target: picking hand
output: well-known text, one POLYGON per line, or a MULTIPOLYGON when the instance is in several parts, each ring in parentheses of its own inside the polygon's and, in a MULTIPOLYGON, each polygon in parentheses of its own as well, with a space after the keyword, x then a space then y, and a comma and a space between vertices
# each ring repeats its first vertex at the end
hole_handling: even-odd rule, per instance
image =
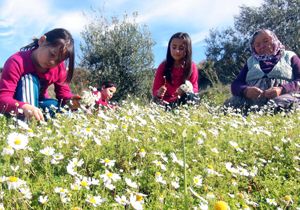
POLYGON ((264 91, 259 88, 252 86, 254 87, 248 87, 244 90, 244 94, 246 98, 253 99, 257 99, 263 96, 264 91))
POLYGON ((165 85, 161 86, 157 92, 157 97, 162 98, 166 92, 167 89, 165 85))
POLYGON ((42 111, 38 108, 32 105, 28 104, 24 104, 22 107, 24 115, 25 115, 25 118, 30 120, 31 119, 34 117, 37 121, 44 121, 44 117, 42 111))
POLYGON ((281 95, 282 91, 283 88, 281 87, 273 87, 271 88, 270 88, 264 91, 264 97, 268 98, 269 99, 275 98, 276 97, 280 95, 281 95))

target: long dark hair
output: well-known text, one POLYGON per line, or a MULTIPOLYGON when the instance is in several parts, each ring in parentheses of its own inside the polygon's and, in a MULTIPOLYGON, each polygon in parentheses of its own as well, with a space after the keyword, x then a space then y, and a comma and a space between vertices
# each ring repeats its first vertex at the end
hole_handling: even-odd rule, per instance
MULTIPOLYGON (((48 46, 55 47, 61 45, 62 45, 62 50, 66 47, 67 51, 67 55, 66 60, 68 60, 68 72, 66 80, 66 82, 70 82, 73 76, 75 61, 74 41, 70 32, 65 29, 61 28, 56 28, 44 34, 46 38, 47 44, 48 46)), ((29 44, 25 46, 20 49, 22 51, 33 50, 38 48, 39 47, 38 43, 39 39, 35 38, 34 38, 32 43, 29 44)))
POLYGON ((115 87, 116 88, 117 87, 116 84, 110 81, 105 81, 101 83, 101 87, 96 89, 99 91, 101 91, 102 87, 107 88, 115 87))
POLYGON ((171 74, 172 72, 172 68, 175 62, 171 54, 171 43, 174 38, 183 39, 186 46, 186 54, 184 58, 184 81, 188 79, 191 76, 192 72, 192 67, 191 69, 192 61, 192 47, 191 40, 190 36, 186 33, 182 32, 178 32, 173 35, 172 36, 169 41, 165 64, 165 68, 164 75, 166 76, 166 80, 170 83, 172 83, 172 78, 171 74))

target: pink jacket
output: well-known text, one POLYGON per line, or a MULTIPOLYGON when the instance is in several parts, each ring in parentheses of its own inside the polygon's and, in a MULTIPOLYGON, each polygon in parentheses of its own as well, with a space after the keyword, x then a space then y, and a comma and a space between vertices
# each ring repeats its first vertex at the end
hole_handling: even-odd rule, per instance
POLYGON ((59 100, 63 100, 70 99, 73 95, 68 84, 64 82, 67 76, 67 72, 63 61, 56 67, 49 69, 49 71, 45 73, 38 73, 35 68, 31 58, 32 51, 21 51, 16 53, 9 58, 6 62, 4 66, 0 81, 0 113, 7 113, 13 110, 16 111, 17 105, 20 109, 25 103, 23 102, 17 101, 14 97, 17 85, 22 76, 26 74, 30 73, 34 74, 38 76, 40 81, 40 99, 48 98, 48 93, 47 88, 53 83, 55 87, 56 98, 59 100))
MULTIPOLYGON (((166 84, 167 90, 163 98, 163 100, 164 100, 168 102, 173 102, 177 100, 176 90, 178 89, 180 85, 184 83, 184 73, 183 68, 179 67, 174 67, 172 70, 172 84, 171 84, 167 82, 166 84)), ((159 65, 159 66, 156 72, 153 84, 152 91, 152 95, 155 96, 157 95, 157 92, 162 85, 164 85, 165 81, 164 77, 165 62, 164 62, 159 65)), ((195 63, 192 63, 192 73, 189 79, 188 79, 192 84, 194 93, 198 93, 198 71, 197 67, 195 63)))

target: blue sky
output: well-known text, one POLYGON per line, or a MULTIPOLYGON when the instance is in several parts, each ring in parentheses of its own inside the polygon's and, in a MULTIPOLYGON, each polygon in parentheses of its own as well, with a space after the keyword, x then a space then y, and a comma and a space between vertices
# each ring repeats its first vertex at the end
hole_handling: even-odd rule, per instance
MULTIPOLYGON (((0 67, 3 67, 5 60, 23 46, 31 42, 33 37, 40 37, 44 33, 56 27, 62 27, 67 29, 73 34, 76 44, 76 52, 79 56, 81 52, 78 44, 82 42, 80 33, 88 22, 87 16, 83 15, 91 13, 91 8, 102 10, 105 17, 109 18, 115 16, 122 18, 122 15, 126 13, 130 15, 134 12, 138 12, 138 23, 147 25, 153 39, 156 43, 153 49, 155 60, 155 68, 165 58, 168 41, 172 34, 181 31, 189 33, 192 39, 193 49, 193 60, 197 63, 205 58, 205 46, 203 40, 209 35, 209 30, 213 28, 222 29, 233 25, 234 15, 239 15, 239 6, 243 5, 250 6, 260 6, 263 0, 157 0, 145 1, 139 0, 0 0, 0 67)), ((77 63, 80 61, 77 56, 77 63)))

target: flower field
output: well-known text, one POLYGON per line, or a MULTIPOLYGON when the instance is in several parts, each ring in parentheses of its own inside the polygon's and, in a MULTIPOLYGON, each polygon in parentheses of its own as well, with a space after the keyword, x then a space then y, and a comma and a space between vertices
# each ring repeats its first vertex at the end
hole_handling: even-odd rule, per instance
POLYGON ((28 124, 13 118, 0 117, 1 134, 0 139, 0 209, 175 209, 300 209, 300 110, 276 115, 257 113, 252 113, 246 117, 230 112, 225 115, 217 106, 212 106, 204 102, 194 107, 183 107, 166 113, 163 108, 153 104, 141 105, 131 102, 125 102, 115 111, 108 110, 93 114, 86 114, 80 110, 76 113, 65 112, 44 123, 33 122, 28 124))

